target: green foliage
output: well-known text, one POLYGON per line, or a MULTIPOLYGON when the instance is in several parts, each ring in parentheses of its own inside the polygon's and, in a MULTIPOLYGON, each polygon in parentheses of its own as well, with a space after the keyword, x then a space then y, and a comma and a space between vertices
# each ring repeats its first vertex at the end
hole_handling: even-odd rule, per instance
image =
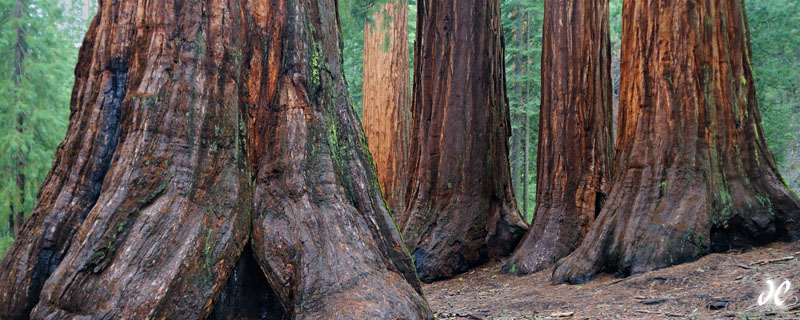
MULTIPOLYGON (((348 87, 348 95, 357 114, 361 117, 362 113, 363 64, 364 23, 377 23, 371 19, 371 14, 379 5, 391 0, 340 0, 339 5, 339 13, 342 31, 342 39, 343 47, 342 52, 345 77, 348 87)), ((408 0, 409 36, 409 57, 410 65, 413 65, 413 45, 415 37, 416 23, 416 0, 408 0)), ((413 66, 409 71, 409 76, 413 76, 413 66)), ((378 23, 388 23, 388 21, 383 21, 378 23)))
POLYGON ((4 236, 0 237, 0 258, 2 258, 5 254, 13 242, 13 238, 10 236, 4 236))
POLYGON ((512 123, 512 139, 509 143, 513 144, 515 135, 522 136, 519 148, 511 148, 519 151, 519 155, 512 155, 512 159, 518 159, 517 163, 511 163, 519 168, 525 168, 525 151, 527 150, 528 175, 526 177, 524 169, 514 170, 519 172, 518 176, 512 177, 520 186, 516 193, 518 203, 521 211, 527 208, 527 212, 521 212, 528 221, 532 220, 533 216, 536 185, 536 147, 538 143, 538 129, 541 77, 541 70, 542 24, 544 16, 544 1, 509 0, 501 2, 501 19, 505 40, 506 84, 512 123), (523 206, 523 202, 528 202, 528 206, 523 206))
POLYGON ((10 236, 9 221, 12 206, 18 211, 20 207, 27 216, 35 203, 37 191, 52 163, 55 149, 64 136, 69 115, 69 102, 77 53, 83 34, 88 26, 88 20, 81 17, 83 3, 67 8, 57 0, 0 0, 0 133, 0 190, 0 234, 3 238, 0 248, 4 254, 10 236), (19 190, 17 177, 22 177, 24 188, 19 190))
MULTIPOLYGON (((3 133, 0 138, 0 254, 4 253, 11 241, 8 223, 12 205, 29 213, 36 201, 36 193, 51 165, 54 152, 65 132, 69 114, 69 100, 78 48, 97 4, 90 2, 66 4, 57 0, 22 0, 22 16, 14 15, 18 0, 0 0, 0 129, 3 133), (18 190, 16 178, 21 173, 25 179, 25 190, 18 190), (22 66, 22 76, 14 78, 16 66, 22 66), (16 56, 17 48, 23 48, 21 57, 16 56)), ((746 5, 753 51, 752 62, 765 135, 779 165, 785 173, 800 171, 800 157, 795 149, 800 148, 800 73, 795 72, 800 65, 800 3, 794 0, 748 0, 746 5)), ((506 48, 506 75, 513 134, 527 137, 529 174, 525 177, 522 169, 517 179, 527 187, 527 194, 517 193, 518 200, 535 201, 536 157, 540 95, 540 69, 544 4, 542 0, 502 0, 501 16, 506 48), (529 121, 527 131, 523 121, 526 117, 529 121)), ((365 23, 376 23, 370 20, 372 10, 387 0, 341 0, 339 4, 342 33, 342 59, 350 100, 360 116, 363 78, 363 32, 365 23)), ((613 57, 618 61, 620 46, 622 0, 609 0, 609 23, 613 57)), ((408 4, 410 77, 413 73, 413 46, 416 36, 417 0, 409 0, 408 4)), ((615 95, 618 89, 618 62, 613 72, 615 95)), ((532 218, 533 206, 528 204, 527 218, 532 218)), ((800 182, 790 178, 789 185, 800 182)))
MULTIPOLYGON (((795 154, 792 158, 793 148, 798 148, 800 129, 800 75, 797 71, 800 66, 800 8, 800 2, 795 0, 750 0, 745 2, 750 30, 752 49, 752 64, 765 137, 784 175, 797 176, 800 169, 795 154)), ((797 183, 794 188, 800 187, 800 180, 790 181, 789 184, 797 183)))
POLYGON ((339 4, 340 21, 342 30, 342 58, 345 77, 348 86, 348 95, 354 108, 360 118, 362 113, 361 103, 363 80, 363 57, 364 19, 366 15, 362 6, 361 7, 362 0, 341 0, 339 4))

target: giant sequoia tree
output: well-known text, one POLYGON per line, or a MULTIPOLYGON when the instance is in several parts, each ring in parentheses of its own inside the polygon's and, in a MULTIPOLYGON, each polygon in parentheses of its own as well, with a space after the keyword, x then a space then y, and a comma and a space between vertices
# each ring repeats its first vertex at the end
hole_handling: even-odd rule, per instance
POLYGON ((624 1, 621 70, 620 112, 614 184, 607 201, 594 225, 581 244, 572 254, 558 262, 553 274, 554 282, 581 282, 602 271, 617 272, 623 275, 643 272, 698 258, 704 254, 741 246, 762 244, 779 239, 793 239, 800 235, 800 204, 781 181, 772 155, 765 141, 753 81, 748 29, 743 0, 663 1, 624 1))
POLYGON ((610 188, 611 157, 613 146, 611 136, 611 97, 610 52, 608 15, 608 0, 546 0, 545 4, 542 58, 542 100, 540 112, 537 169, 536 209, 533 224, 513 256, 504 267, 504 271, 525 274, 543 269, 571 252, 577 247, 599 211, 610 188))
POLYGON ((0 267, 0 319, 78 317, 128 319, 277 318, 424 318, 430 315, 409 258, 382 200, 357 119, 349 105, 340 64, 336 0, 265 1, 173 0, 148 1, 103 1, 80 50, 67 136, 58 149, 54 166, 41 190, 41 198, 0 267))
POLYGON ((411 112, 408 43, 408 16, 407 2, 403 0, 391 0, 375 8, 371 20, 364 22, 364 49, 362 110, 364 131, 383 191, 384 196, 391 210, 396 214, 402 213, 407 175, 409 140, 411 124, 411 112))
POLYGON ((436 1, 423 0, 418 2, 417 33, 415 49, 415 64, 412 139, 409 164, 410 168, 405 210, 398 220, 422 281, 451 276, 489 258, 509 254, 526 230, 516 206, 510 179, 507 142, 510 135, 510 122, 505 90, 503 40, 500 25, 499 0, 436 1))

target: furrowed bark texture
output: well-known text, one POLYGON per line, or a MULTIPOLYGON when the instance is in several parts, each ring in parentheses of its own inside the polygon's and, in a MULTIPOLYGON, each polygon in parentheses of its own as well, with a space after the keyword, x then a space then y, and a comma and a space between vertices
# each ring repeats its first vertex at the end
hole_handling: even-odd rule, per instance
POLYGON ((363 135, 346 96, 340 61, 337 8, 335 0, 267 1, 117 1, 102 2, 81 49, 73 94, 70 127, 42 190, 42 195, 20 237, 2 262, 0 318, 175 319, 304 318, 424 318, 430 315, 409 257, 387 210, 383 206, 378 183, 365 150, 363 135))
POLYGON ((553 274, 553 282, 583 282, 598 272, 614 272, 626 276, 696 259, 705 254, 742 246, 757 245, 780 239, 796 239, 800 231, 800 204, 781 181, 771 153, 765 141, 753 81, 748 30, 743 1, 672 1, 630 1, 624 3, 619 135, 614 184, 608 200, 591 230, 581 244, 572 254, 558 262, 553 274))
POLYGON ((407 0, 391 0, 376 8, 371 20, 364 23, 364 52, 363 93, 362 98, 364 131, 386 201, 393 214, 402 215, 405 196, 405 185, 407 178, 411 122, 411 105, 408 48, 408 25, 407 0))
POLYGON ((499 2, 495 0, 472 0, 468 1, 419 1, 418 6, 418 23, 415 53, 414 101, 412 111, 413 121, 409 179, 405 213, 399 222, 421 279, 428 281, 451 276, 490 258, 509 254, 526 230, 515 203, 509 171, 507 144, 511 129, 504 82, 503 40, 500 27, 499 2))
POLYGON ((559 0, 546 0, 545 6, 542 65, 542 100, 540 114, 535 217, 530 229, 512 257, 504 266, 502 270, 520 275, 540 271, 570 253, 578 246, 594 220, 610 188, 613 146, 611 135, 611 102, 610 47, 608 19, 608 1, 586 0, 575 1, 559 0))
POLYGON ((306 1, 269 9, 268 24, 257 29, 267 41, 266 51, 260 51, 263 46, 252 46, 252 52, 245 53, 245 61, 259 61, 266 53, 268 68, 251 70, 247 79, 252 129, 249 150, 255 150, 251 158, 255 168, 255 207, 253 222, 253 243, 257 259, 281 302, 297 318, 311 319, 338 318, 369 319, 423 318, 432 316, 424 299, 409 256, 382 198, 379 183, 369 159, 364 136, 357 117, 349 104, 341 61, 336 1, 306 1), (281 64, 281 69, 275 72, 269 68, 281 64))

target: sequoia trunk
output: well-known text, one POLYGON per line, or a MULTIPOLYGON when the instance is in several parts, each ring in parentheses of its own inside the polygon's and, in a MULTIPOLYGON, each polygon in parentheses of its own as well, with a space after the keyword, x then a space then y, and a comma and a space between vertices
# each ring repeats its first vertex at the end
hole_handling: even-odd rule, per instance
POLYGON ((515 203, 509 174, 508 141, 511 129, 505 89, 503 44, 498 0, 432 1, 418 1, 417 35, 416 40, 412 138, 406 212, 400 221, 405 239, 412 253, 420 277, 424 282, 451 276, 490 258, 509 254, 526 230, 515 203))
POLYGON ((539 140, 537 164, 536 205, 533 224, 513 256, 504 267, 505 271, 522 275, 541 270, 570 253, 577 247, 593 221, 610 187, 611 156, 613 147, 611 139, 611 98, 610 50, 607 0, 546 0, 545 5, 542 59, 542 95, 539 126, 539 140))
POLYGON ((407 180, 409 143, 411 123, 411 106, 408 47, 408 10, 406 0, 391 0, 376 8, 371 20, 364 23, 364 51, 363 94, 362 98, 364 131, 382 188, 383 193, 389 207, 395 215, 401 215, 405 196, 405 184, 407 180))
POLYGON ((753 80, 748 30, 743 1, 704 0, 700 1, 675 0, 665 1, 625 1, 623 11, 620 110, 614 184, 608 200, 586 238, 572 254, 558 262, 553 274, 553 282, 581 282, 602 271, 616 272, 626 276, 696 259, 702 255, 738 247, 764 244, 777 239, 796 239, 800 233, 800 204, 782 182, 764 138, 753 80))
POLYGON ((366 153, 362 133, 346 95, 340 61, 337 8, 335 0, 265 1, 233 1, 205 0, 198 3, 166 0, 149 1, 103 1, 81 48, 71 104, 72 114, 67 136, 58 149, 54 166, 43 185, 40 199, 17 240, 2 262, 0 318, 126 318, 188 319, 249 317, 342 318, 430 317, 410 260, 381 198, 377 180, 366 153))

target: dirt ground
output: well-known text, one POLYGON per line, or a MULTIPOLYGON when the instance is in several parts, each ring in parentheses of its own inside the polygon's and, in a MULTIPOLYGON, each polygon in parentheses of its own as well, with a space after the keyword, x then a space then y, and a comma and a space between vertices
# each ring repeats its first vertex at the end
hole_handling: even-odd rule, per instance
POLYGON ((521 277, 499 273, 502 261, 495 261, 449 280, 423 285, 427 298, 438 319, 641 319, 800 319, 800 242, 777 243, 764 247, 709 255, 697 261, 622 279, 609 275, 600 275, 592 281, 581 285, 551 285, 549 280, 552 268, 530 275, 521 277), (768 288, 767 279, 772 279, 776 287, 787 279, 791 285, 789 292, 781 297, 788 297, 781 309, 771 301, 761 307, 758 303, 758 296, 768 288))

